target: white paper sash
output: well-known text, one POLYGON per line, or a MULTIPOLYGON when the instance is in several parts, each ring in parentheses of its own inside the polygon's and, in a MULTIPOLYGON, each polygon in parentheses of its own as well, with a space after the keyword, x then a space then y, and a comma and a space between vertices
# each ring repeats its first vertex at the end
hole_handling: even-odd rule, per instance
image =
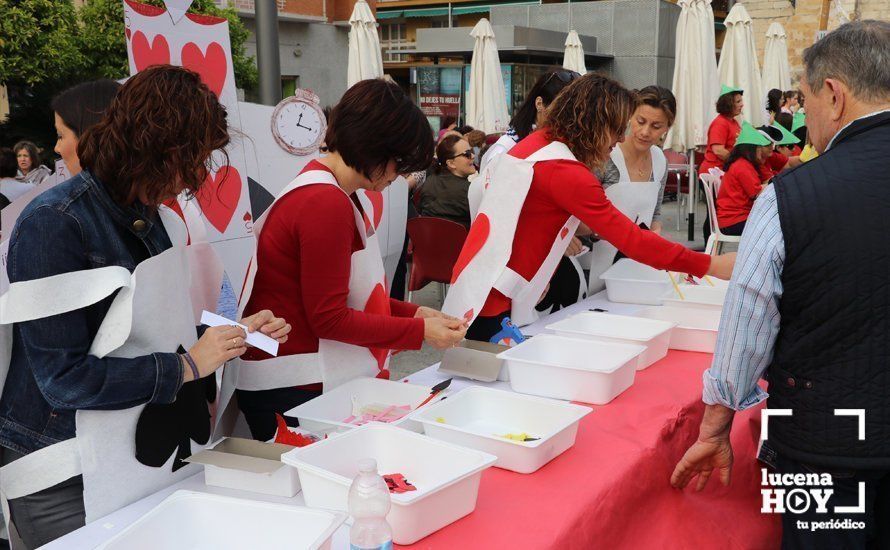
POLYGON ((549 253, 531 280, 527 281, 507 268, 519 217, 533 179, 535 163, 550 160, 577 160, 565 144, 555 140, 523 160, 507 154, 495 159, 483 169, 471 185, 471 189, 482 190, 480 203, 465 248, 478 246, 478 252, 468 262, 450 288, 442 309, 445 313, 472 321, 477 317, 492 288, 496 288, 513 299, 511 315, 514 323, 520 326, 534 321, 538 317, 534 309, 576 230, 579 221, 571 215, 556 233, 549 253))
MULTIPOLYGON (((236 415, 229 407, 235 389, 255 391, 322 383, 325 392, 358 376, 375 376, 381 371, 380 366, 368 348, 322 339, 317 353, 284 356, 258 361, 233 360, 224 369, 219 409, 223 411, 213 437, 231 433, 236 415)), ((386 275, 373 225, 368 231, 361 213, 353 204, 355 222, 365 247, 351 255, 351 262, 347 308, 364 310, 372 294, 378 286, 385 292, 386 286, 386 275)), ((309 185, 332 185, 342 191, 333 175, 326 170, 309 170, 301 174, 287 186, 254 225, 254 233, 258 242, 267 218, 277 202, 294 190, 309 185)), ((243 313, 251 294, 258 266, 257 256, 254 252, 239 302, 239 315, 243 313)), ((381 368, 388 368, 389 358, 388 353, 381 368)), ((374 219, 373 212, 367 212, 369 219, 374 219)))

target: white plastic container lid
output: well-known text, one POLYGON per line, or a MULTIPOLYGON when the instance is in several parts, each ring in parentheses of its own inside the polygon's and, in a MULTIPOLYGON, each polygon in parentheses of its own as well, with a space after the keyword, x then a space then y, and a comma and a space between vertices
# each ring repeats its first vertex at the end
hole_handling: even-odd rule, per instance
POLYGON ((518 345, 498 355, 502 359, 591 372, 612 373, 645 351, 645 346, 603 342, 563 337, 549 334, 541 334, 530 338, 518 345))
POLYGON ((596 312, 583 312, 549 325, 545 328, 550 330, 569 334, 588 335, 643 342, 649 341, 663 334, 673 328, 677 324, 673 322, 596 312))

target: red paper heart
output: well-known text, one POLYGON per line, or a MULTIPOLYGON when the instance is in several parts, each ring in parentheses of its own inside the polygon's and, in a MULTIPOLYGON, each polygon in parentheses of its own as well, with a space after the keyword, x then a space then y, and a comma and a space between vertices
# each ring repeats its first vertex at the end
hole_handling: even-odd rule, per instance
POLYGON ((372 216, 373 214, 374 225, 375 231, 379 228, 383 213, 384 203, 383 193, 376 191, 366 191, 366 194, 372 205, 373 209, 372 216))
POLYGON ((125 31, 125 33, 128 41, 129 40, 131 39, 131 30, 130 28, 126 28, 125 31))
POLYGON ((453 272, 451 284, 455 282, 469 262, 473 259, 488 239, 490 228, 489 218, 483 213, 479 213, 472 224, 467 237, 460 254, 453 268, 453 272))
POLYGON ((186 228, 187 236, 187 240, 186 244, 190 246, 190 234, 187 222, 186 222, 184 214, 177 200, 174 198, 164 202, 163 204, 169 208, 177 214, 182 221, 186 228))
MULTIPOLYGON (((363 311, 366 313, 391 316, 390 301, 383 284, 379 282, 373 289, 367 301, 363 311)), ((389 354, 389 350, 385 348, 369 348, 369 351, 376 360, 381 373, 385 371, 384 367, 387 358, 389 354)))
POLYGON ((225 51, 219 43, 213 41, 208 47, 205 55, 195 43, 189 42, 183 48, 181 54, 182 66, 198 73, 205 84, 219 97, 225 84, 227 73, 227 65, 225 51))
POLYGON ((565 239, 568 233, 568 229, 567 227, 563 227, 560 233, 560 237, 563 239, 565 239))
POLYGON ((474 309, 472 308, 465 312, 464 316, 463 316, 466 321, 469 322, 473 319, 474 315, 474 309))
POLYGON ((170 53, 168 43, 163 35, 156 35, 150 46, 144 33, 137 31, 132 35, 132 52, 137 72, 141 71, 150 66, 170 63, 170 53))
POLYGON ((208 175, 196 196, 206 218, 220 233, 224 233, 234 214, 240 198, 242 187, 242 181, 241 176, 237 169, 228 165, 223 167, 214 176, 208 175))

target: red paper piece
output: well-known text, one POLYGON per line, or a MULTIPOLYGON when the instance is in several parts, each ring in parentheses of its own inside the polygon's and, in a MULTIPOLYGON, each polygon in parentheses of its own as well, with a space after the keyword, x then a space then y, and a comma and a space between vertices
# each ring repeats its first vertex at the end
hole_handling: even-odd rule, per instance
POLYGON ((285 420, 281 415, 276 413, 276 419, 278 427, 274 441, 276 443, 281 443, 297 447, 304 447, 315 442, 311 438, 298 433, 293 432, 289 430, 285 420))
POLYGON ((196 72, 201 76, 201 80, 219 97, 225 84, 227 73, 227 63, 224 49, 217 41, 209 44, 205 54, 195 43, 189 42, 183 47, 181 54, 182 66, 196 72))
POLYGON ((479 213, 473 223, 470 229, 466 240, 453 269, 453 273, 451 281, 452 285, 456 281, 464 269, 480 250, 488 239, 490 231, 490 222, 488 217, 483 213, 479 213))
POLYGON ((399 494, 412 491, 416 491, 416 487, 404 478, 403 474, 389 474, 382 476, 386 482, 391 493, 399 494))
POLYGON ((201 188, 196 196, 204 215, 210 223, 214 227, 221 233, 225 233, 238 205, 242 188, 241 176, 238 170, 227 164, 213 175, 208 174, 201 188))

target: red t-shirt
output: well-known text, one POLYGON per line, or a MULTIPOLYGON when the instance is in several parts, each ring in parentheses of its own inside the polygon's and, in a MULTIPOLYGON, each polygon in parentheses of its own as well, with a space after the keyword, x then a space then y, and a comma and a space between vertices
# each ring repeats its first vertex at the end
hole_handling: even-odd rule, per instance
POLYGON ((793 157, 800 156, 800 155, 802 151, 801 147, 799 145, 795 145, 792 147, 791 156, 793 157))
POLYGON ((761 166, 761 173, 765 176, 764 181, 768 180, 780 173, 787 164, 789 159, 784 154, 774 151, 767 160, 765 164, 761 166))
MULTIPOLYGON (((659 269, 670 269, 699 276, 705 275, 710 265, 710 257, 690 250, 680 244, 672 243, 651 232, 640 228, 613 206, 607 198, 600 182, 585 165, 577 161, 553 160, 535 163, 531 187, 519 215, 508 266, 529 281, 543 263, 551 248, 554 237, 570 215, 576 216, 601 238, 607 240, 628 257, 659 269)), ((533 133, 510 150, 508 154, 518 158, 524 158, 552 142, 544 129, 533 133)), ((493 288, 480 314, 489 318, 510 310, 511 300, 493 288)))
POLYGON ((723 146, 727 151, 731 151, 734 146, 742 127, 735 119, 724 115, 718 115, 712 122, 708 131, 707 147, 704 159, 700 165, 699 174, 707 173, 710 168, 716 167, 722 169, 724 165, 724 161, 720 159, 713 151, 712 146, 717 145, 723 146))
MULTIPOLYGON (((279 347, 279 356, 317 352, 320 338, 362 346, 391 349, 420 349, 423 340, 424 320, 412 318, 418 306, 390 298, 392 316, 367 313, 347 307, 348 287, 352 254, 363 248, 353 212, 353 200, 340 189, 327 183, 302 187, 290 192, 273 205, 259 238, 257 254, 258 267, 251 296, 244 313, 248 315, 267 308, 293 325, 287 341, 279 347)), ((267 359, 269 355, 255 348, 249 348, 243 357, 248 360, 267 359)), ((303 170, 330 170, 317 161, 311 161, 303 170)))
POLYGON ((716 207, 719 227, 725 228, 747 220, 756 198, 762 190, 762 176, 756 167, 743 157, 733 163, 723 177, 717 199, 716 207))

